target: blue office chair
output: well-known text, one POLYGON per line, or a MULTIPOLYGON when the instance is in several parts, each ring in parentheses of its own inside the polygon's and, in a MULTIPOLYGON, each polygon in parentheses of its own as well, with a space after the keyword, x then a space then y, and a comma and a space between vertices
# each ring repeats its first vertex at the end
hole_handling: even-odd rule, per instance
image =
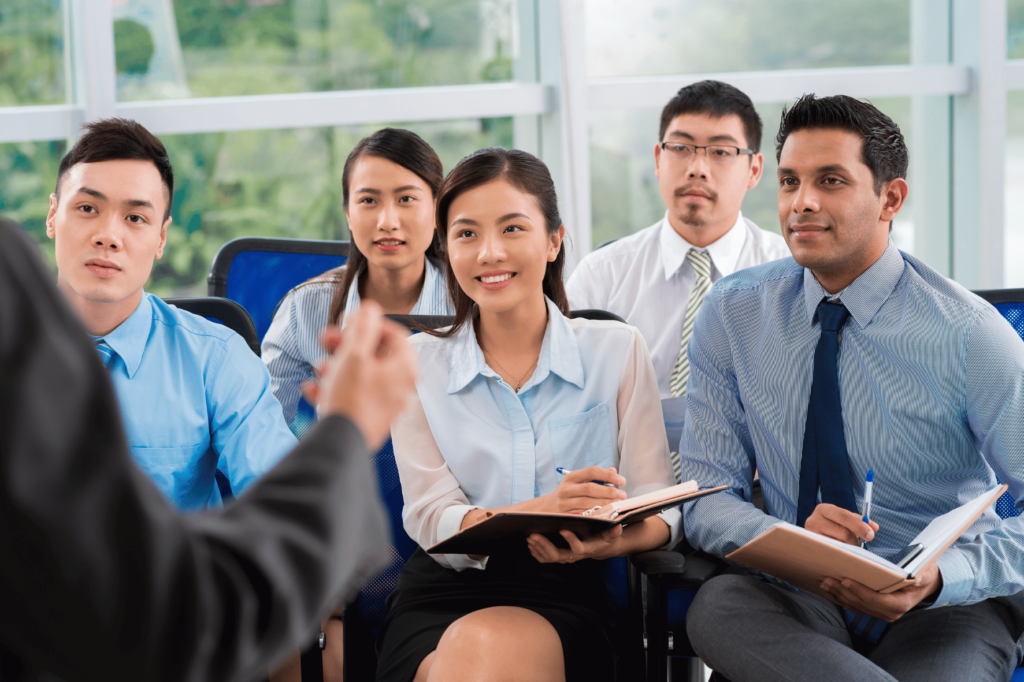
MULTIPOLYGON (((257 346, 262 342, 280 302, 291 289, 310 279, 342 265, 347 261, 349 242, 250 237, 229 240, 214 257, 208 277, 208 292, 211 297, 225 297, 242 305, 251 316, 256 330, 257 346)), ((300 398, 296 415, 289 427, 300 439, 315 421, 314 409, 304 400, 300 398)))
MULTIPOLYGON (((701 552, 694 552, 687 546, 680 552, 650 552, 631 557, 640 572, 648 576, 648 608, 647 626, 648 648, 648 680, 663 682, 667 674, 666 654, 672 658, 691 657, 695 655, 686 635, 686 612, 700 586, 722 570, 725 562, 701 552)), ((1024 289, 1002 289, 973 292, 992 304, 1007 320, 1018 334, 1024 339, 1024 289)), ((1002 519, 1021 515, 1009 493, 1005 493, 996 503, 996 511, 1002 519)), ((684 665, 680 675, 673 666, 673 679, 696 680, 696 659, 691 658, 684 665)), ((1024 682, 1024 665, 1015 671, 1011 682, 1024 682)), ((759 482, 755 481, 755 505, 760 497, 759 482)))
POLYGON ((344 264, 348 257, 349 242, 249 237, 230 240, 214 256, 208 277, 208 292, 210 296, 224 297, 240 303, 252 318, 260 343, 269 327, 278 303, 292 288, 305 281, 344 264))
MULTIPOLYGON (((363 586, 354 601, 346 606, 344 613, 344 652, 345 679, 350 681, 373 680, 376 668, 375 641, 387 616, 386 598, 395 586, 398 576, 404 564, 416 549, 416 543, 406 534, 402 521, 403 497, 392 445, 390 439, 374 457, 380 495, 389 513, 392 533, 392 560, 389 566, 363 586)), ((610 625, 615 641, 624 643, 621 653, 621 666, 628 676, 630 671, 638 671, 642 665, 641 634, 642 611, 639 582, 624 557, 605 561, 601 570, 606 588, 606 596, 611 616, 610 625)), ((391 316, 416 331, 417 327, 439 328, 450 324, 452 318, 439 316, 391 316)), ((572 311, 571 317, 623 321, 617 316, 607 311, 572 311)), ((630 675, 623 679, 636 679, 630 675)))
MULTIPOLYGON (((1003 289, 999 290, 985 290, 973 292, 991 303, 1010 324, 1020 337, 1024 338, 1024 289, 1003 289)), ((1022 513, 1016 509, 1013 497, 1007 492, 997 500, 996 510, 1001 518, 1008 518, 1017 516, 1022 513)), ((1024 682, 1024 665, 1014 672, 1011 682, 1024 682)))

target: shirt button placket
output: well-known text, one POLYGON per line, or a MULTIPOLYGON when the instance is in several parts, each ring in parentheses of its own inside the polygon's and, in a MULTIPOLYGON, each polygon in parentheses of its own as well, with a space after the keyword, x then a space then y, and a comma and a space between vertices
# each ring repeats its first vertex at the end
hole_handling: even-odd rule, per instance
POLYGON ((502 393, 509 419, 512 435, 511 449, 512 453, 511 471, 512 475, 512 504, 523 502, 534 498, 535 486, 535 441, 533 428, 527 412, 517 394, 508 385, 504 383, 502 393))

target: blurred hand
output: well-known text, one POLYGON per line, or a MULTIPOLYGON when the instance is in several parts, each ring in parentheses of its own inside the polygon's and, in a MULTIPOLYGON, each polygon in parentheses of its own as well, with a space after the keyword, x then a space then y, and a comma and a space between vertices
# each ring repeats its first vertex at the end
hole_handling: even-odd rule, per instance
POLYGON ((389 435, 391 420, 404 409, 409 392, 414 389, 417 371, 415 358, 406 340, 408 333, 405 328, 383 317, 380 306, 372 301, 364 301, 356 314, 348 319, 344 333, 337 327, 327 328, 322 337, 323 346, 333 355, 320 369, 319 383, 306 386, 306 397, 315 404, 319 416, 335 414, 347 417, 360 429, 369 449, 375 452, 389 435))

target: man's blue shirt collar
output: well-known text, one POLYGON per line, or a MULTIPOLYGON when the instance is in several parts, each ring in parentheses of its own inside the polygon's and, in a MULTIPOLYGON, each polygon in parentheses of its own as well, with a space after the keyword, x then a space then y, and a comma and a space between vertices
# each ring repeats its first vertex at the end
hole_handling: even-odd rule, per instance
POLYGON ((153 307, 149 294, 143 292, 139 305, 129 317, 111 332, 103 337, 106 342, 121 358, 125 366, 129 378, 133 378, 140 366, 153 325, 153 307))
MULTIPOLYGON (((544 381, 550 373, 555 373, 564 380, 584 389, 584 373, 578 342, 568 320, 550 299, 545 298, 548 309, 548 323, 543 340, 537 367, 532 376, 519 391, 522 392, 544 381)), ((496 373, 488 366, 476 339, 473 320, 471 318, 453 339, 453 346, 450 356, 450 371, 447 393, 452 394, 463 389, 478 376, 497 377, 496 373)))
MULTIPOLYGON (((862 329, 867 326, 889 296, 902 276, 906 263, 891 239, 881 257, 839 294, 839 299, 862 329)), ((809 323, 813 325, 817 308, 822 299, 832 297, 823 288, 809 269, 804 268, 803 277, 804 302, 809 323)))

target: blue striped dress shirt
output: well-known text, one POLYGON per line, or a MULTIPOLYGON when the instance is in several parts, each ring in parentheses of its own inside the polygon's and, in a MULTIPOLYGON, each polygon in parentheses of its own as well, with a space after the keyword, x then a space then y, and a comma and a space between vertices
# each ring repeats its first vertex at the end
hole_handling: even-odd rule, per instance
MULTIPOLYGON (((272 391, 282 405, 286 421, 290 424, 295 417, 301 395, 301 383, 312 377, 314 368, 328 358, 320 343, 320 335, 328 325, 331 302, 344 270, 339 268, 303 283, 290 291, 282 301, 262 342, 262 358, 270 373, 272 391)), ((447 290, 445 275, 427 258, 424 282, 419 299, 409 314, 418 315, 453 315, 454 311, 447 290)), ((360 308, 360 299, 357 278, 350 287, 342 317, 342 324, 360 308)))
MULTIPOLYGON (((871 517, 881 528, 867 548, 888 560, 898 560, 911 539, 931 520, 995 486, 997 477, 1007 484, 1019 510, 1024 504, 1024 343, 992 306, 890 244, 882 256, 838 297, 852 313, 841 333, 838 367, 845 436, 857 506, 862 506, 866 470, 875 469, 871 517)), ((687 420, 680 448, 684 478, 694 478, 704 486, 728 485, 731 490, 684 506, 685 534, 692 544, 722 557, 781 521, 795 523, 803 439, 816 345, 820 334, 815 307, 827 295, 812 274, 790 258, 741 271, 716 283, 701 309, 689 348, 691 367, 687 420), (754 468, 760 472, 768 516, 750 504, 754 468)), ((934 606, 971 603, 1024 590, 1024 517, 1001 520, 991 508, 937 561, 944 584, 934 606)))

